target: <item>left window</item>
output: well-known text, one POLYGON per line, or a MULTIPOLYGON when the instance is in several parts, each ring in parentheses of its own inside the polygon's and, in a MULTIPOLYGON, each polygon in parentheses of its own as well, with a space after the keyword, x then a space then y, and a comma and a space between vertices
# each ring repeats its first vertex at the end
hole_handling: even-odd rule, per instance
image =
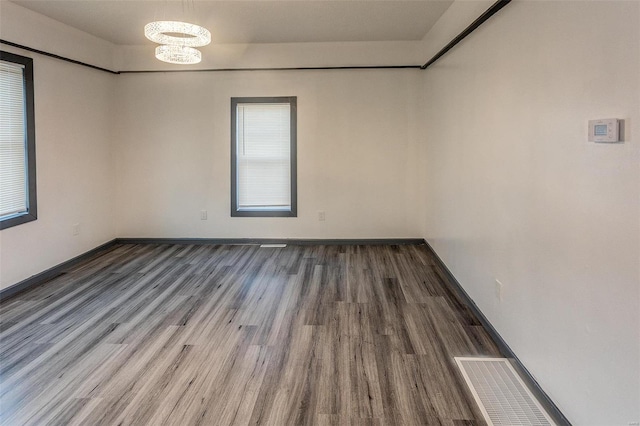
POLYGON ((35 145, 34 103, 33 59, 2 51, 0 51, 0 230, 32 221, 37 219, 35 145))

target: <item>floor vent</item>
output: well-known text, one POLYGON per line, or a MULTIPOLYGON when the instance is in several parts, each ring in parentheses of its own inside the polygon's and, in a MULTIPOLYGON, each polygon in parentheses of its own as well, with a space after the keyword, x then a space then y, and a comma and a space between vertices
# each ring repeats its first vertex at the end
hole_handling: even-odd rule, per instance
POLYGON ((489 426, 506 426, 535 425, 556 426, 553 421, 532 394, 506 358, 478 358, 456 357, 455 360, 460 369, 465 380, 489 426))
POLYGON ((288 245, 284 244, 262 244, 261 243, 260 248, 284 248, 288 245))

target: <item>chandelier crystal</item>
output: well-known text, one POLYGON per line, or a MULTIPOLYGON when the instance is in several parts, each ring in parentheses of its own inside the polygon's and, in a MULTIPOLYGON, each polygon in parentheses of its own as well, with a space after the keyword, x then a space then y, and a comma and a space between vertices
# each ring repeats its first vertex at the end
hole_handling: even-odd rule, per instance
POLYGON ((145 36, 150 40, 159 44, 170 45, 176 45, 192 47, 198 47, 208 45, 211 41, 211 34, 206 28, 193 24, 177 21, 156 21, 147 24, 144 28, 145 36))
POLYGON ((174 64, 198 64, 201 60, 201 52, 193 47, 207 46, 211 41, 211 34, 207 29, 197 25, 178 21, 157 21, 146 24, 144 28, 145 35, 148 39, 162 45, 155 48, 155 54, 156 58, 162 61, 174 64))
POLYGON ((196 64, 201 62, 201 52, 198 50, 187 46, 171 45, 163 45, 156 47, 155 52, 156 58, 164 62, 176 64, 196 64))

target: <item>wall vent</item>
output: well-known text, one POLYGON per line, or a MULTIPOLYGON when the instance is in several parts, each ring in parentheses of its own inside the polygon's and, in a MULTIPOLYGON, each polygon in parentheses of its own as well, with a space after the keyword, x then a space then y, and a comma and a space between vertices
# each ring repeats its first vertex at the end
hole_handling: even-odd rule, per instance
POLYGON ((489 426, 519 426, 523 425, 546 426, 552 426, 556 425, 527 387, 506 358, 480 358, 456 357, 455 359, 469 388, 485 419, 489 426))

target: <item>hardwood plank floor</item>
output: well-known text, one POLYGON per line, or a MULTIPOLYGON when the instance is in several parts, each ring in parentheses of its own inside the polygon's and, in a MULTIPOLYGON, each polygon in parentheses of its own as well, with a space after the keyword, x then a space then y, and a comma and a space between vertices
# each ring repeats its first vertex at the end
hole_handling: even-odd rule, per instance
POLYGON ((263 248, 253 245, 115 245, 50 282, 0 303, 0 425, 255 425, 480 425, 484 423, 453 362, 453 356, 477 355, 500 356, 497 347, 470 311, 457 299, 426 247, 421 245, 324 245, 263 248))

